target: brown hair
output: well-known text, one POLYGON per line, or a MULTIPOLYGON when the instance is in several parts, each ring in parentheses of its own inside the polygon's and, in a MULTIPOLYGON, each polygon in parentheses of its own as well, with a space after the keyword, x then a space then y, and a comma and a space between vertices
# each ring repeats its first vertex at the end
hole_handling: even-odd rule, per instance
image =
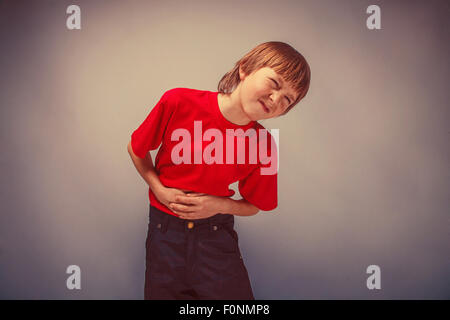
POLYGON ((237 87, 240 82, 239 67, 241 67, 243 72, 248 75, 264 67, 270 67, 276 71, 285 81, 292 85, 294 89, 298 94, 297 98, 286 110, 282 115, 284 115, 294 107, 307 93, 309 89, 310 79, 310 68, 305 58, 296 50, 291 46, 285 43, 277 41, 271 41, 260 44, 247 53, 245 56, 235 63, 233 69, 226 73, 218 83, 218 92, 225 94, 229 94, 237 87))

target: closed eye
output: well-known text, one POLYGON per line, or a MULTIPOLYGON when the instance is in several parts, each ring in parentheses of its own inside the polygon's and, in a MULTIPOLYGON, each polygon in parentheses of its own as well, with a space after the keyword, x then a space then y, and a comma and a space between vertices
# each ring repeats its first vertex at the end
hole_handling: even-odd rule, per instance
POLYGON ((277 90, 279 87, 279 86, 278 82, 271 78, 269 79, 271 80, 275 83, 277 90))
POLYGON ((291 101, 288 96, 285 96, 288 101, 289 105, 291 102, 291 101))
MULTIPOLYGON (((280 87, 279 83, 275 80, 271 78, 269 79, 272 80, 276 85, 277 89, 281 88, 280 87)), ((290 105, 291 101, 288 96, 285 96, 285 97, 290 105)))

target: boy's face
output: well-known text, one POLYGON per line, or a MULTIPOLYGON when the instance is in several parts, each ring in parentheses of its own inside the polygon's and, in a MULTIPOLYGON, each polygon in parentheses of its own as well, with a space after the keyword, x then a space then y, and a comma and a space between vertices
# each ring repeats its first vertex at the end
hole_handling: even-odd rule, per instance
POLYGON ((295 100, 298 95, 291 85, 283 80, 281 76, 276 73, 276 71, 269 67, 266 67, 258 69, 249 75, 244 74, 241 69, 239 70, 241 79, 240 99, 244 110, 253 121, 277 117, 283 113, 295 100))

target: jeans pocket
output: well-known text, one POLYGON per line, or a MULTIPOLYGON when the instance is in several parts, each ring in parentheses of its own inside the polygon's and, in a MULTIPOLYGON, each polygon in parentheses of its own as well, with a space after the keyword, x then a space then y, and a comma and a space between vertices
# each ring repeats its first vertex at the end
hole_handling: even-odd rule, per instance
POLYGON ((231 237, 235 247, 235 251, 236 257, 240 259, 241 261, 241 265, 243 265, 242 262, 242 255, 241 251, 239 247, 239 238, 237 233, 233 228, 229 229, 224 229, 226 230, 228 235, 231 237))
POLYGON ((238 243, 238 235, 236 231, 234 229, 233 224, 223 224, 222 227, 223 230, 232 238, 235 243, 238 243))
POLYGON ((227 237, 232 244, 234 248, 234 252, 240 256, 240 253, 238 241, 238 235, 236 231, 234 230, 233 226, 229 226, 225 225, 220 229, 222 229, 227 236, 227 237))

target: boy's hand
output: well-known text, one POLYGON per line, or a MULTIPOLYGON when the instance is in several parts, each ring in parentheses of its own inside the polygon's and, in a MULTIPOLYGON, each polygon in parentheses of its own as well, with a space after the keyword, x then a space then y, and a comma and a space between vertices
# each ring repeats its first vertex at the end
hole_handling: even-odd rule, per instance
POLYGON ((154 193, 157 199, 163 204, 170 209, 169 204, 175 201, 176 196, 186 196, 186 193, 179 189, 175 188, 168 187, 162 186, 163 187, 157 189, 154 193))
POLYGON ((185 195, 176 195, 174 201, 169 203, 169 207, 174 213, 178 214, 180 219, 190 219, 190 220, 207 218, 219 213, 223 212, 225 197, 210 195, 203 193, 189 193, 185 195))

